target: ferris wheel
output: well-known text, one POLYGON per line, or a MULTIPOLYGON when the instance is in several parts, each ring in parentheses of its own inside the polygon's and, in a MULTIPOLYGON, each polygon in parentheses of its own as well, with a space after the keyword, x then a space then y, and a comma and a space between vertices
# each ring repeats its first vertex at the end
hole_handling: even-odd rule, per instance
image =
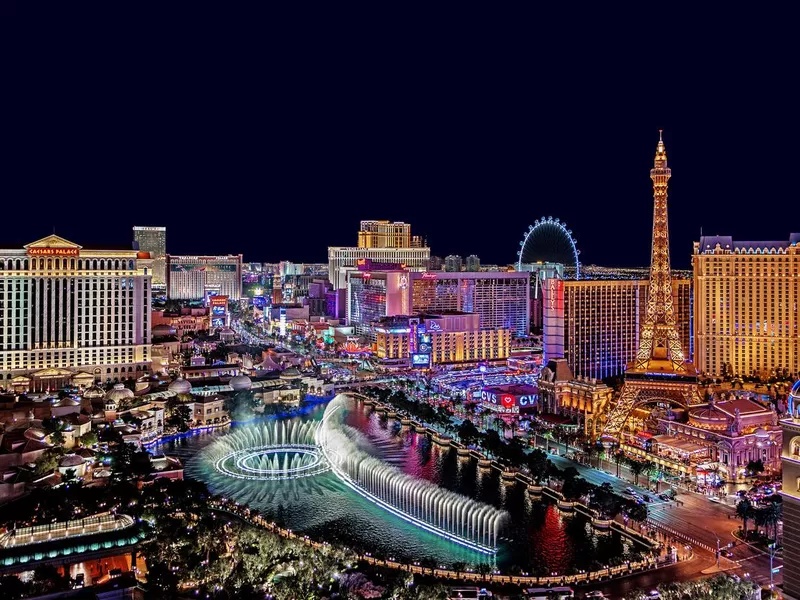
POLYGON ((575 270, 575 278, 579 279, 580 271, 579 251, 577 247, 577 243, 568 227, 557 218, 549 217, 543 217, 534 222, 525 233, 518 252, 518 271, 526 270, 524 265, 529 265, 537 263, 558 263, 575 270))

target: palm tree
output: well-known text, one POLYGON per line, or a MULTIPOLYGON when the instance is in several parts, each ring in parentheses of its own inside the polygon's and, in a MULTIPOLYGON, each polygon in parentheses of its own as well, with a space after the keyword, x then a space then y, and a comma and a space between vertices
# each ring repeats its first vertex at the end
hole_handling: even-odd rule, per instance
POLYGON ((743 497, 736 506, 736 516, 743 521, 743 537, 747 539, 747 524, 753 515, 753 506, 749 499, 743 497))
POLYGON ((617 478, 621 477, 620 476, 620 467, 621 463, 625 461, 625 453, 621 450, 617 450, 614 454, 614 460, 616 464, 617 468, 617 478))
POLYGON ((629 468, 634 476, 634 482, 637 486, 638 484, 639 475, 645 470, 646 464, 643 462, 633 459, 629 459, 628 464, 629 468))

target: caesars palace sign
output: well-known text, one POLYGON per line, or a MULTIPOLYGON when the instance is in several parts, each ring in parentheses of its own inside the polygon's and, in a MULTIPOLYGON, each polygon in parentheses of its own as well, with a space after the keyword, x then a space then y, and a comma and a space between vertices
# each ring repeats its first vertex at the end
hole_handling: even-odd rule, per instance
POLYGON ((33 256, 79 256, 80 249, 75 247, 31 247, 27 249, 27 254, 33 256))

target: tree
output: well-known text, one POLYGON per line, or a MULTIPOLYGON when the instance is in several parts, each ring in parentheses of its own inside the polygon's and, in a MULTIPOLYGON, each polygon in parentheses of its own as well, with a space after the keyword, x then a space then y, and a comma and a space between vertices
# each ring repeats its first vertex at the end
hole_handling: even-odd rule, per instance
POLYGON ((526 455, 526 463, 530 471, 530 475, 537 485, 546 477, 549 463, 546 453, 539 449, 535 449, 526 455))
POLYGON ((460 441, 466 445, 469 445, 480 437, 480 432, 470 419, 466 419, 457 427, 457 434, 460 441))
POLYGON ((646 463, 635 459, 628 459, 628 465, 630 469, 634 476, 634 481, 637 486, 638 484, 639 475, 644 471, 646 467, 646 463))
POLYGON ((736 506, 736 516, 743 521, 743 537, 747 539, 747 522, 754 517, 754 510, 752 504, 748 498, 744 498, 738 502, 736 506))
POLYGON ((764 472, 765 468, 762 459, 756 460, 751 460, 747 463, 746 468, 747 472, 754 476, 764 472))
POLYGON ((80 445, 87 448, 96 445, 98 441, 97 433, 90 431, 80 436, 79 441, 80 445))
POLYGON ((620 476, 620 466, 626 459, 624 452, 621 450, 617 450, 614 454, 614 461, 617 467, 617 478, 621 477, 620 476))
POLYGON ((629 518, 639 523, 645 522, 648 517, 648 510, 646 504, 635 504, 629 508, 627 512, 629 518))
POLYGON ((0 597, 10 600, 19 600, 25 597, 29 596, 28 590, 28 586, 24 583, 16 575, 5 575, 0 578, 0 597))
POLYGON ((35 475, 41 477, 53 473, 58 466, 59 462, 65 453, 64 449, 59 446, 55 447, 49 448, 35 461, 35 475))

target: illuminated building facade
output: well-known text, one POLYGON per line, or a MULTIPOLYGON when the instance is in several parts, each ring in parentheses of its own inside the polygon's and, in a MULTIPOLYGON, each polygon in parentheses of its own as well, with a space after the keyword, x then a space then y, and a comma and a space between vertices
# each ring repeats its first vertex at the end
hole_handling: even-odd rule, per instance
POLYGON ((411 314, 409 287, 410 287, 410 274, 403 270, 393 271, 376 272, 364 271, 352 271, 348 274, 347 283, 347 325, 354 328, 354 333, 367 339, 371 342, 375 342, 376 337, 371 324, 382 317, 411 314))
POLYGON ((222 295, 227 296, 229 300, 237 301, 241 298, 242 278, 242 254, 237 255, 211 256, 185 256, 167 255, 167 294, 170 299, 185 300, 203 300, 212 295, 222 295))
POLYGON ((600 381, 588 378, 575 378, 565 358, 555 358, 548 361, 546 366, 542 369, 538 383, 539 395, 539 408, 541 412, 571 417, 582 427, 585 434, 591 438, 595 438, 602 428, 600 417, 611 403, 614 390, 600 381))
POLYGON ((378 263, 389 263, 398 265, 410 271, 423 271, 427 269, 430 261, 430 249, 424 246, 420 236, 411 236, 410 225, 402 222, 376 221, 361 221, 357 247, 328 247, 328 278, 336 289, 346 289, 348 272, 356 269, 359 260, 365 259, 378 263))
POLYGON ((780 492, 783 499, 783 538, 782 536, 784 565, 783 576, 783 591, 787 597, 800 598, 800 413, 800 380, 794 384, 789 397, 789 408, 786 418, 780 422, 783 431, 782 442, 782 488, 780 492))
POLYGON ((420 247, 424 244, 419 236, 411 236, 410 225, 403 222, 392 222, 385 220, 366 220, 360 222, 360 229, 358 233, 358 248, 403 248, 420 247))
MULTIPOLYGON (((551 278, 543 281, 543 328, 546 358, 566 357, 574 376, 600 379, 623 374, 629 362, 634 360, 640 341, 640 329, 645 320, 649 290, 649 280, 560 280, 551 278)), ((692 281, 687 279, 674 279, 672 287, 673 303, 680 342, 690 357, 692 350, 692 281)))
POLYGON ((443 364, 464 363, 507 359, 510 353, 511 333, 508 329, 482 330, 479 325, 479 315, 472 313, 455 312, 420 315, 418 318, 405 316, 385 317, 372 323, 376 344, 376 356, 382 360, 391 361, 403 360, 407 365, 412 360, 412 366, 429 366, 413 363, 413 356, 418 355, 430 355, 429 364, 443 364), (414 328, 423 330, 426 337, 423 343, 430 344, 430 348, 422 348, 414 335, 414 328))
POLYGON ((471 272, 480 272, 481 268, 480 258, 476 255, 470 255, 466 257, 465 263, 465 267, 466 271, 471 272))
POLYGON ((356 270, 359 259, 368 259, 378 263, 392 263, 403 266, 410 271, 426 271, 430 257, 430 249, 426 247, 386 248, 328 247, 328 278, 336 289, 344 289, 347 284, 347 275, 349 271, 356 270))
POLYGON ((781 428, 777 426, 777 415, 773 410, 745 397, 733 397, 719 401, 712 399, 709 403, 689 409, 687 423, 659 417, 659 429, 668 435, 655 436, 657 455, 693 463, 702 463, 706 460, 717 463, 717 473, 722 480, 730 482, 742 482, 748 479, 746 468, 748 462, 761 460, 765 469, 764 475, 773 476, 779 472, 782 440, 781 428))
POLYGON ((87 249, 54 234, 19 249, 0 250, 0 386, 38 391, 63 387, 79 376, 93 375, 95 381, 117 381, 149 372, 151 331, 150 318, 152 263, 149 254, 132 250, 87 249))
POLYGON ((526 337, 529 333, 530 321, 529 317, 530 301, 530 272, 482 272, 478 273, 464 272, 428 272, 426 273, 410 273, 413 313, 452 311, 473 312, 479 315, 481 329, 509 329, 515 337, 526 337))
POLYGON ((153 262, 152 281, 153 286, 161 287, 166 285, 166 227, 150 226, 133 226, 134 242, 137 244, 136 249, 149 253, 153 262))
POLYGON ((701 372, 717 375, 725 374, 736 375, 770 374, 784 368, 790 375, 800 372, 800 315, 797 310, 800 299, 800 233, 793 233, 786 241, 736 242, 729 236, 705 236, 694 244, 693 260, 695 295, 696 364, 701 372))

